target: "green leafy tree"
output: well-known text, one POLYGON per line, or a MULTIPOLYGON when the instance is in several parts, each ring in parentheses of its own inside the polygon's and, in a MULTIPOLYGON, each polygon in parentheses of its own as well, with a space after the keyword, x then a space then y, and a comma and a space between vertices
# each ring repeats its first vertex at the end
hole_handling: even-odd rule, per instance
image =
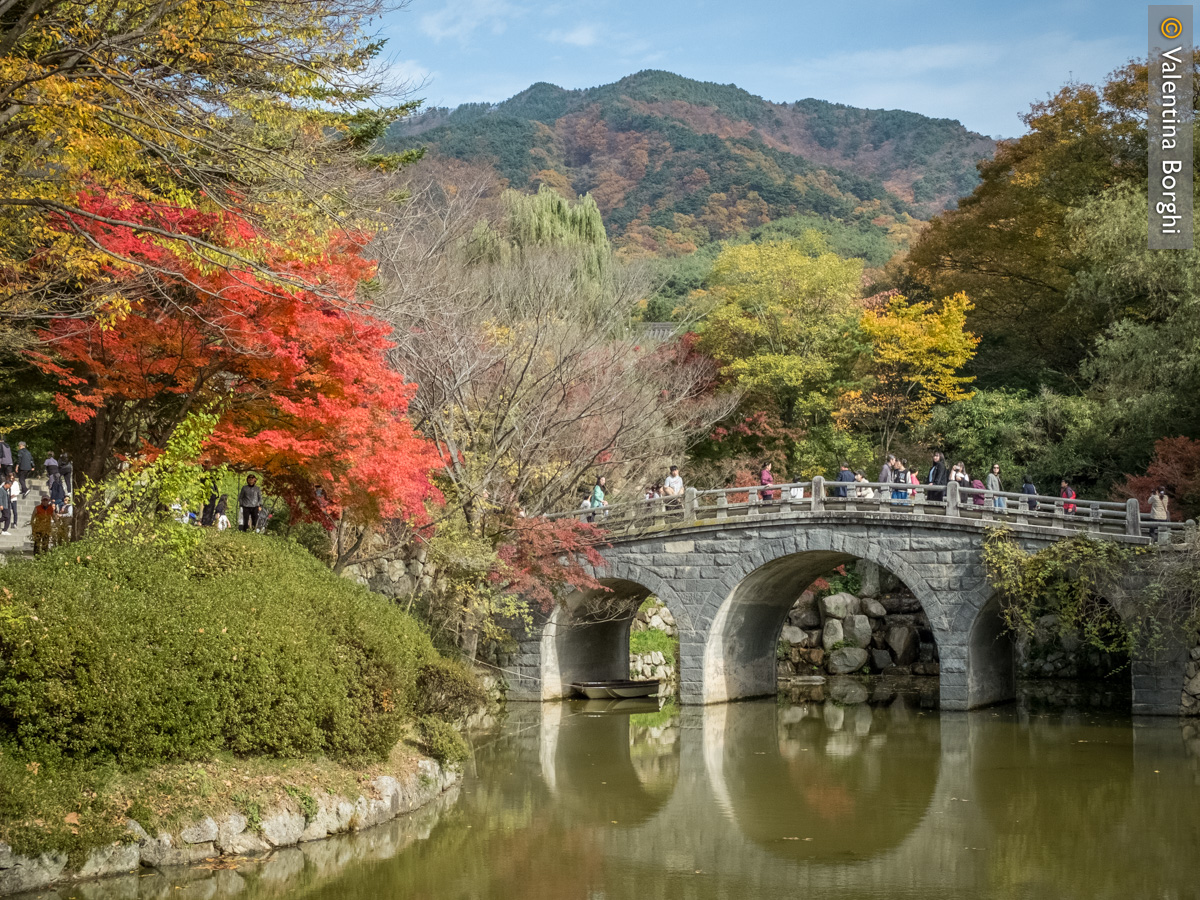
POLYGON ((862 260, 844 259, 829 251, 821 236, 810 231, 802 240, 768 242, 727 247, 717 259, 710 277, 710 288, 695 299, 712 309, 700 328, 699 348, 719 363, 722 377, 743 392, 749 404, 774 408, 787 426, 801 422, 815 425, 829 422, 840 385, 846 379, 857 349, 852 336, 861 280, 862 260))

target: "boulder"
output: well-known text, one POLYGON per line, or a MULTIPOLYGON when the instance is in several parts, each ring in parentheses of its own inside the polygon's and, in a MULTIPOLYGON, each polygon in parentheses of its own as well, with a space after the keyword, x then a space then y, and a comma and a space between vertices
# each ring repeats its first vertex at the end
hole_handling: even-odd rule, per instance
POLYGON ((835 679, 830 686, 830 696, 836 702, 845 705, 854 705, 866 702, 869 696, 867 689, 857 681, 850 679, 835 679))
POLYGON ((822 643, 825 650, 830 650, 834 645, 844 641, 844 632, 842 623, 839 619, 831 618, 825 624, 822 635, 822 643))
POLYGON ((140 846, 135 843, 123 844, 118 843, 93 849, 79 870, 77 877, 81 879, 95 878, 129 872, 140 867, 140 846))
POLYGON ((651 629, 662 631, 666 631, 666 624, 662 617, 656 613, 650 617, 648 624, 651 629))
POLYGON ((802 608, 794 608, 789 612, 788 621, 795 626, 803 628, 812 628, 819 627, 821 623, 821 617, 819 611, 814 607, 802 608))
POLYGON ((665 607, 661 607, 659 611, 659 615, 662 620, 667 626, 672 627, 676 625, 676 622, 672 614, 669 609, 665 607))
POLYGON ((867 650, 855 647, 842 647, 832 652, 829 657, 828 669, 831 674, 849 674, 859 670, 866 664, 868 657, 867 650))
POLYGON ((306 818, 304 814, 283 810, 278 810, 273 814, 263 818, 261 828, 262 833, 267 842, 274 847, 286 847, 298 843, 306 827, 306 818))
POLYGON ((185 828, 181 831, 180 836, 184 842, 191 844, 213 842, 217 840, 218 834, 218 825, 210 816, 200 822, 185 828))
POLYGON ((815 648, 807 651, 807 659, 810 664, 819 668, 823 666, 825 658, 825 651, 819 648, 815 648))
POLYGON ((916 628, 906 626, 894 626, 887 631, 886 641, 893 652, 897 666, 908 666, 918 658, 920 647, 916 628))
POLYGON ((799 628, 789 625, 785 625, 782 630, 780 639, 791 645, 805 646, 808 641, 807 634, 799 628))
POLYGON ((30 857, 13 854, 7 845, 0 845, 4 849, 0 855, 6 858, 12 864, 0 870, 0 894, 5 894, 42 888, 56 880, 62 875, 68 860, 67 854, 62 852, 45 853, 35 857, 30 857))
POLYGON ((866 649, 869 645, 871 640, 872 632, 870 620, 865 615, 855 614, 847 617, 843 622, 843 628, 846 640, 852 643, 857 647, 866 649))
POLYGON ((831 619, 841 619, 849 615, 858 614, 860 606, 860 602, 858 598, 846 592, 842 592, 824 597, 819 601, 821 611, 826 620, 831 619))
POLYGON ((910 666, 893 665, 886 668, 882 671, 882 675, 888 677, 904 677, 912 674, 910 666))
POLYGON ((892 658, 890 652, 885 649, 873 649, 870 654, 873 668, 882 671, 892 665, 892 658))
POLYGON ((862 612, 866 615, 872 618, 882 618, 887 616, 887 610, 878 600, 871 598, 866 598, 861 601, 862 612))

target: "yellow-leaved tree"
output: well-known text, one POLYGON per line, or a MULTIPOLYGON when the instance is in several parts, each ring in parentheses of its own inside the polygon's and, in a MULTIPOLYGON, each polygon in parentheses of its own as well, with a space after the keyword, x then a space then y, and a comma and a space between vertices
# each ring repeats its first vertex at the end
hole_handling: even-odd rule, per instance
POLYGON ((966 388, 974 379, 959 372, 973 356, 980 339, 966 329, 966 316, 973 306, 964 292, 944 298, 940 303, 909 303, 904 296, 893 296, 884 308, 865 310, 859 323, 861 332, 872 348, 860 365, 865 387, 845 392, 837 418, 842 425, 868 428, 877 433, 886 453, 899 430, 927 420, 935 404, 967 399, 972 393, 966 388))
POLYGON ((722 376, 739 388, 750 404, 766 404, 777 409, 783 422, 791 426, 798 419, 819 419, 831 414, 837 391, 852 355, 846 345, 858 308, 862 271, 861 259, 843 259, 829 250, 820 234, 809 231, 803 239, 736 245, 723 250, 712 269, 710 288, 700 300, 712 308, 701 328, 700 349, 720 363, 722 376))
POLYGON ((348 226, 338 163, 398 164, 402 158, 371 155, 386 124, 413 109, 413 104, 377 105, 381 85, 372 64, 383 44, 372 38, 373 23, 391 0, 114 0, 99 4, 77 0, 0 1, 0 352, 29 341, 31 325, 54 317, 98 314, 119 318, 137 296, 130 284, 151 291, 161 273, 155 266, 114 253, 95 239, 96 230, 128 227, 206 265, 248 268, 282 284, 296 283, 283 266, 268 267, 250 235, 236 242, 178 229, 172 212, 183 208, 219 215, 232 210, 302 255, 321 231, 348 226), (103 216, 89 210, 84 195, 104 196, 119 208, 160 209, 159 221, 128 221, 119 212, 103 216))

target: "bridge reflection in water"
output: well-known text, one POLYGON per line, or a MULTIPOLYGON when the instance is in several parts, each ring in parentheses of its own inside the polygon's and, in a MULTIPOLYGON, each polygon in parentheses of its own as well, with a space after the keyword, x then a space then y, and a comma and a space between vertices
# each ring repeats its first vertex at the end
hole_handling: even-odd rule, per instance
MULTIPOLYGON (((1013 707, 969 714, 926 711, 915 698, 900 698, 881 706, 755 701, 640 715, 583 703, 510 704, 508 720, 496 733, 478 736, 460 800, 404 850, 381 829, 287 853, 293 870, 286 878, 253 866, 205 880, 202 896, 328 900, 384 897, 644 899, 820 896, 837 900, 1019 897, 1108 898, 1196 896, 1193 859, 1200 840, 1200 767, 1191 726, 1168 720, 1075 714, 1032 715, 1013 707)), ((156 879, 132 879, 122 897, 150 896, 140 886, 156 879)))

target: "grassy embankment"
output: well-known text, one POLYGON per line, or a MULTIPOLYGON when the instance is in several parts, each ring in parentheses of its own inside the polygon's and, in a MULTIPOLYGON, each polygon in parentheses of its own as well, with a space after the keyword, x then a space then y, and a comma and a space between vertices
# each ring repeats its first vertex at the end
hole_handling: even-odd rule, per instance
POLYGON ((75 861, 90 846, 125 839, 125 818, 135 818, 151 833, 235 809, 250 817, 289 796, 306 812, 320 791, 356 796, 374 774, 405 772, 421 751, 449 761, 464 755, 465 745, 450 723, 479 699, 479 690, 463 668, 440 657, 420 625, 394 605, 330 571, 292 542, 252 535, 169 528, 136 546, 113 546, 87 540, 0 569, 0 840, 23 854, 66 849, 75 861))

